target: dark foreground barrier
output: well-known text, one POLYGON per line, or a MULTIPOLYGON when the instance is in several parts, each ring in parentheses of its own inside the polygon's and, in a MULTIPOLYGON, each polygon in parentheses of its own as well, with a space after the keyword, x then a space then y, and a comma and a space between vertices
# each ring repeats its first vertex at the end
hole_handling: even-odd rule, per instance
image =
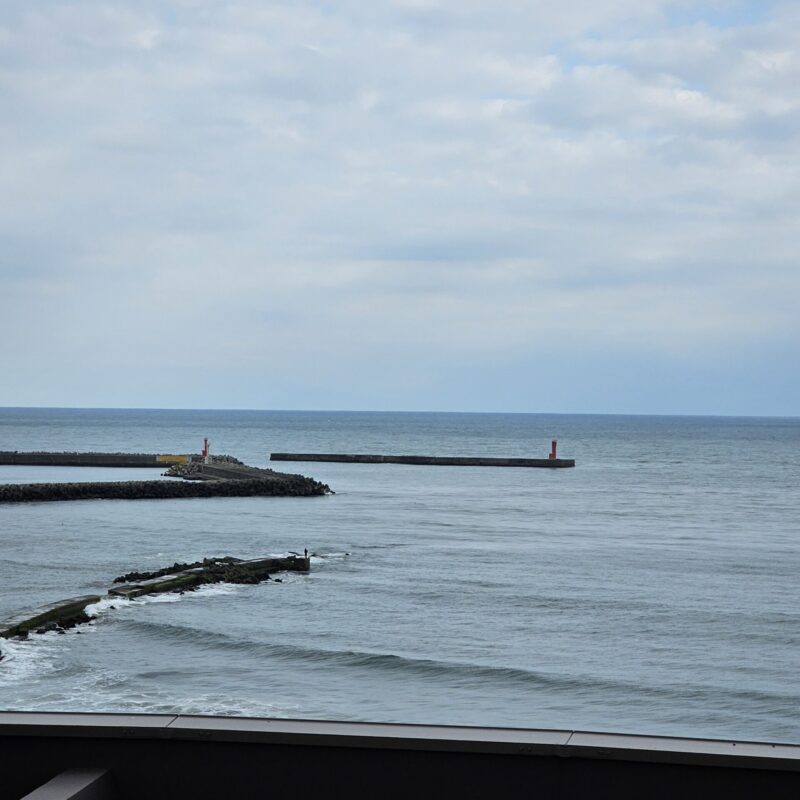
POLYGON ((111 800, 207 800, 222 798, 403 798, 527 798, 607 800, 696 800, 768 798, 778 800, 800 797, 800 746, 632 736, 568 731, 449 727, 290 720, 157 715, 0 713, 0 746, 4 765, 0 798, 111 800))
POLYGON ((461 466, 506 467, 549 468, 566 468, 575 466, 575 459, 550 458, 546 459, 474 457, 449 457, 360 454, 320 454, 272 453, 270 457, 271 461, 291 461, 386 464, 461 466))

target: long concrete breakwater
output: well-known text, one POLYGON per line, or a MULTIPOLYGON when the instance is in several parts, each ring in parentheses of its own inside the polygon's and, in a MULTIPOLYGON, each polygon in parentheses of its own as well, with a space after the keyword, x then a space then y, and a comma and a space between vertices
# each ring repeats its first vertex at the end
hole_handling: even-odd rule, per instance
POLYGON ((392 464, 423 465, 499 467, 547 468, 566 468, 575 466, 575 459, 548 458, 544 459, 476 457, 445 457, 410 455, 342 454, 295 453, 272 453, 269 458, 273 461, 332 462, 345 463, 392 464))
POLYGON ((0 451, 0 465, 51 466, 117 467, 124 468, 155 468, 190 462, 201 457, 191 454, 164 454, 88 452, 0 451))
MULTIPOLYGON (((243 584, 260 583, 270 579, 273 573, 285 571, 310 572, 310 560, 308 556, 290 555, 285 557, 266 557, 246 560, 229 557, 209 559, 193 564, 175 565, 167 570, 159 570, 154 573, 132 573, 142 578, 128 582, 123 580, 126 576, 116 580, 114 585, 108 589, 105 596, 132 599, 145 595, 162 593, 191 591, 205 584, 225 582, 243 584)), ((24 637, 33 632, 61 631, 89 621, 91 617, 86 612, 86 607, 103 600, 103 595, 95 594, 66 599, 17 613, 0 624, 0 638, 24 637)))

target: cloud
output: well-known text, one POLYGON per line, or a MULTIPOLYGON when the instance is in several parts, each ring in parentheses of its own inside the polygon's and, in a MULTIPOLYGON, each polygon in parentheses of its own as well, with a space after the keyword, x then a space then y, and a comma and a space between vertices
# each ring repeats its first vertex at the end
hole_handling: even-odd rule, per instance
MULTIPOLYGON (((705 3, 566 0, 560 4, 451 2, 317 3, 75 2, 17 5, 0 12, 0 197, 0 355, 18 378, 0 388, 0 403, 156 405, 346 405, 394 407, 397 387, 417 386, 416 408, 447 407, 470 372, 500 361, 535 367, 591 349, 595 358, 636 371, 644 359, 673 375, 681 364, 714 365, 726 352, 756 349, 765 362, 789 358, 800 333, 796 315, 799 190, 797 12, 793 4, 705 3), (200 367, 236 378, 228 391, 190 400, 163 376, 200 367), (97 372, 127 364, 155 389, 121 383, 119 393, 95 394, 81 376, 87 351, 97 372), (48 321, 29 336, 19 335, 30 317, 48 321), (337 385, 336 369, 348 377, 349 394, 337 385), (30 378, 37 367, 53 381, 30 378), (69 360, 73 383, 61 381, 69 360)), ((720 389, 690 383, 674 408, 712 407, 720 389)), ((509 408, 514 383, 473 396, 471 407, 509 408)), ((797 399, 797 383, 781 395, 745 410, 785 412, 797 399)), ((750 369, 729 364, 731 383, 750 369)), ((568 379, 578 394, 586 382, 573 373, 568 379)))

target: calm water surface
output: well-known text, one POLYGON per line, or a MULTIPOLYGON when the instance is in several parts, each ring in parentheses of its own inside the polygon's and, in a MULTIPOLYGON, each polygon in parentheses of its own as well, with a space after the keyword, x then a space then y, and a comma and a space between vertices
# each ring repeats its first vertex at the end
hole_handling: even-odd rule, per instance
MULTIPOLYGON (((329 483, 337 494, 323 498, 229 498, 162 501, 89 501, 0 506, 0 616, 48 600, 102 591, 123 571, 227 554, 248 557, 308 548, 316 554, 310 576, 288 575, 283 584, 208 587, 195 593, 100 605, 91 626, 0 644, 0 708, 180 712, 595 729, 682 735, 800 741, 800 611, 796 576, 800 573, 800 420, 582 416, 309 412, 34 410, 0 409, 0 449, 196 452, 207 435, 214 449, 265 467, 269 451, 322 451, 454 455, 543 456, 557 437, 561 454, 579 461, 574 471, 327 464, 280 464, 329 483)), ((155 478, 158 471, 0 467, 0 481, 155 478)))

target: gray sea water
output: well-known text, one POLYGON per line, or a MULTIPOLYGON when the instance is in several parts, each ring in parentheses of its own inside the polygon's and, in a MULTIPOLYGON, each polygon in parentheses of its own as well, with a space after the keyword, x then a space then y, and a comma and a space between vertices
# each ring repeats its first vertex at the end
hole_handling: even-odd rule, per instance
MULTIPOLYGON (((40 602, 104 590, 118 573, 225 554, 248 557, 307 548, 314 553, 312 574, 256 586, 218 585, 189 594, 99 605, 94 623, 61 635, 50 633, 0 645, 0 709, 175 712, 587 729, 800 742, 800 491, 800 419, 388 413, 0 409, 0 449, 197 452, 208 435, 214 452, 228 452, 253 465, 266 466, 269 451, 318 451, 472 455, 545 456, 554 437, 561 455, 578 459, 575 470, 544 470, 326 464, 280 464, 328 483, 337 494, 320 498, 228 498, 163 501, 89 501, 0 506, 0 616, 40 602)), ((53 480, 54 469, 0 467, 0 481, 53 480)), ((77 470, 87 480, 144 477, 145 471, 77 470)), ((55 479, 75 480, 77 469, 63 469, 55 479)))

